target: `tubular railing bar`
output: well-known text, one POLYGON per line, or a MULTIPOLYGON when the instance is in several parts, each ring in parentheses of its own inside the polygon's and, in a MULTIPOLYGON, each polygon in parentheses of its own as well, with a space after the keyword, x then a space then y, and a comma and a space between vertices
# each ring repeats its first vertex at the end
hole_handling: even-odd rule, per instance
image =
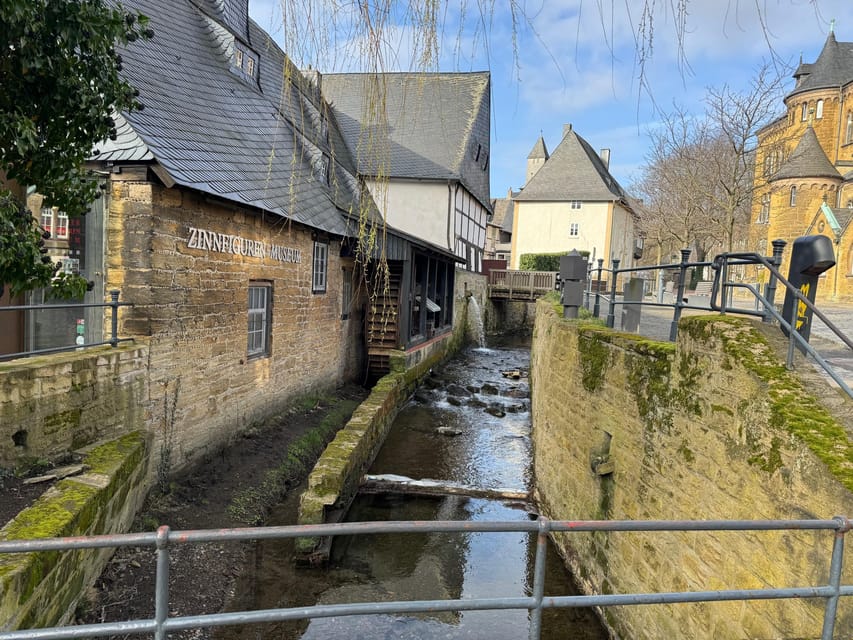
POLYGON ((0 544, 0 552, 28 552, 46 548, 57 549, 57 543, 65 542, 64 548, 94 548, 153 543, 157 549, 155 607, 155 620, 114 623, 0 633, 0 640, 21 640, 101 637, 115 633, 154 633, 155 640, 165 640, 169 631, 182 629, 321 617, 444 610, 451 611, 511 609, 528 609, 531 613, 530 639, 538 640, 542 608, 693 602, 704 601, 826 597, 828 603, 825 616, 834 618, 824 622, 824 640, 830 640, 839 597, 853 595, 853 586, 840 586, 843 549, 839 540, 852 528, 849 518, 838 516, 831 520, 697 521, 551 521, 541 516, 536 522, 398 521, 214 530, 172 531, 168 526, 160 527, 155 534, 121 534, 48 540, 9 541, 0 544), (346 604, 168 618, 169 542, 181 543, 333 534, 386 533, 395 532, 477 532, 538 532, 533 593, 532 597, 346 604), (574 532, 603 530, 629 531, 791 530, 836 530, 829 586, 771 589, 600 595, 590 596, 544 597, 545 543, 550 531, 574 532))
MULTIPOLYGON (((209 542, 236 541, 385 533, 448 533, 473 532, 537 533, 541 526, 538 521, 388 521, 213 529, 187 530, 172 530, 167 526, 160 527, 157 532, 100 535, 96 536, 0 541, 0 553, 29 553, 41 551, 132 546, 157 546, 160 529, 168 529, 166 539, 168 545, 209 542)), ((833 519, 765 520, 589 520, 573 521, 547 520, 548 532, 583 532, 606 531, 618 532, 681 531, 768 531, 791 530, 843 530, 851 525, 851 521, 841 516, 833 519)))
POLYGON ((766 299, 757 292, 753 286, 745 283, 740 283, 736 286, 748 289, 765 307, 771 316, 779 322, 781 326, 788 331, 789 343, 786 366, 789 370, 793 368, 793 351, 792 346, 795 340, 807 355, 811 356, 851 399, 853 399, 853 392, 843 379, 838 375, 832 367, 792 326, 766 299))
MULTIPOLYGON (((770 270, 780 283, 784 285, 786 289, 792 293, 798 301, 802 301, 847 347, 853 350, 853 342, 806 297, 783 276, 774 265, 761 255, 754 253, 739 253, 735 254, 721 254, 720 257, 726 257, 730 256, 743 259, 751 257, 770 270)), ((740 286, 744 286, 746 283, 736 283, 740 286)))
POLYGON ((121 307, 134 306, 134 303, 128 302, 119 302, 115 303, 109 302, 101 303, 77 303, 33 305, 0 306, 0 312, 5 311, 30 311, 49 310, 68 309, 101 308, 106 308, 116 306, 121 307))
POLYGON ((42 349, 8 354, 0 354, 0 360, 14 359, 19 357, 35 355, 41 355, 53 353, 58 353, 68 351, 73 351, 81 349, 88 349, 96 347, 109 345, 114 346, 121 342, 133 342, 135 338, 116 338, 115 341, 112 340, 88 343, 84 345, 75 345, 42 349))
POLYGON ((831 640, 833 635, 839 597, 841 593, 841 578, 843 563, 844 540, 845 534, 850 530, 848 521, 848 527, 840 529, 835 533, 831 558, 829 582, 834 594, 827 598, 821 640, 831 640))

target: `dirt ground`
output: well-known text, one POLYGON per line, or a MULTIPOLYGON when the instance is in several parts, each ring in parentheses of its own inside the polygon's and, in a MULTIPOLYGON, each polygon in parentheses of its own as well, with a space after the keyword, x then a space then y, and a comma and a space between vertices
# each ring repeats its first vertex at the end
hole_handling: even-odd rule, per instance
MULTIPOLYGON (((135 521, 132 531, 149 531, 165 524, 176 530, 236 527, 249 524, 237 514, 246 514, 247 499, 257 509, 257 489, 263 485, 269 470, 279 468, 293 445, 310 432, 328 428, 333 421, 337 429, 344 425, 354 409, 367 395, 367 390, 357 386, 348 386, 312 405, 296 408, 277 418, 271 426, 245 435, 216 457, 203 463, 192 472, 174 481, 168 494, 153 490, 135 521)), ((171 552, 170 579, 170 615, 190 615, 220 612, 234 593, 234 588, 249 550, 249 543, 210 543, 193 545, 175 545, 171 552)), ((77 624, 153 618, 154 612, 155 551, 147 547, 126 547, 117 551, 77 612, 77 624)), ((312 460, 303 460, 307 466, 285 478, 286 489, 298 485, 313 464, 312 460)), ((209 630, 193 630, 169 636, 183 639, 212 637, 209 630)), ((285 496, 286 490, 276 497, 266 496, 263 508, 267 510, 285 496)), ((120 635, 112 638, 138 638, 142 636, 120 635)))

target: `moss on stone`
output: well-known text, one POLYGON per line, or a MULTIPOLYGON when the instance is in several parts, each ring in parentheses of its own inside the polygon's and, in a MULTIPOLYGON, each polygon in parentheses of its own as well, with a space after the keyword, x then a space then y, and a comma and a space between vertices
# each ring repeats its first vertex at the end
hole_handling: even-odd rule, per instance
MULTIPOLYGON (((684 319, 680 325, 691 337, 702 342, 719 341, 725 354, 751 372, 766 386, 770 407, 770 426, 793 434, 811 450, 847 489, 853 491, 853 447, 843 427, 811 394, 807 393, 795 374, 787 370, 773 351, 766 338, 748 320, 726 316, 697 316, 684 319), (716 324, 717 330, 711 331, 716 324)), ((783 441, 773 438, 767 451, 755 452, 749 458, 753 465, 771 473, 781 466, 781 447, 783 441)))
POLYGON ((608 366, 611 353, 606 334, 601 332, 593 331, 578 334, 578 343, 579 359, 582 372, 582 384, 587 391, 594 392, 602 386, 608 366))
POLYGON ((144 444, 144 436, 139 432, 134 432, 94 448, 85 456, 84 463, 94 473, 111 474, 125 462, 129 454, 144 444))

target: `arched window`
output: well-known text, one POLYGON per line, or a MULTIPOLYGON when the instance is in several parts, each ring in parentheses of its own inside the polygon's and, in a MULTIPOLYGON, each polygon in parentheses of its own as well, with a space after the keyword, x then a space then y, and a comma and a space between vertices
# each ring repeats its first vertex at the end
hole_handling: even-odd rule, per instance
POLYGON ((845 141, 846 144, 853 142, 853 112, 848 112, 847 119, 845 141))
POLYGON ((769 222, 770 200, 770 194, 763 194, 761 201, 761 207, 757 221, 760 224, 769 222))
POLYGON ((823 116, 823 111, 824 101, 825 100, 821 99, 817 101, 816 105, 815 118, 820 120, 823 116))
POLYGON ((806 102, 802 104, 801 111, 801 121, 805 122, 807 120, 808 112, 808 103, 806 102))
POLYGON ((791 208, 796 206, 797 192, 797 188, 796 186, 792 186, 790 192, 790 204, 791 208))

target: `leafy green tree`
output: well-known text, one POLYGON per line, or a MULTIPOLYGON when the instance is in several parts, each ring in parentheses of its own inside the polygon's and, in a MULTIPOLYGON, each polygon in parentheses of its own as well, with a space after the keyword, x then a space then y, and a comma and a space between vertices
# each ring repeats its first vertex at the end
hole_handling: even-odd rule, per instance
POLYGON ((76 276, 57 276, 58 265, 53 264, 43 247, 46 236, 33 214, 27 210, 20 189, 13 191, 11 180, 24 187, 32 185, 45 197, 44 205, 58 207, 72 217, 85 214, 91 202, 101 195, 96 182, 88 176, 84 165, 98 142, 116 136, 113 113, 141 109, 137 91, 120 76, 122 59, 114 47, 153 36, 146 17, 107 0, 0 0, 0 116, 0 291, 7 285, 12 294, 50 285, 55 296, 76 298, 85 292, 87 282, 76 276))

